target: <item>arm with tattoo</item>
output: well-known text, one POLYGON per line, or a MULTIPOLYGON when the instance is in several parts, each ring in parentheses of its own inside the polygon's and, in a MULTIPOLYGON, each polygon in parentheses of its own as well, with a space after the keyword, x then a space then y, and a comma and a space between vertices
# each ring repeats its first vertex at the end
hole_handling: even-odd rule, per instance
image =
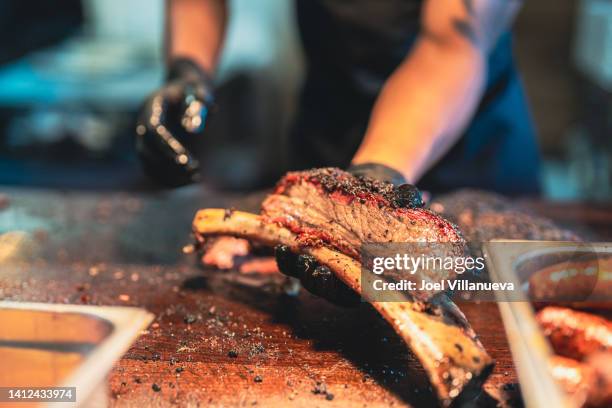
POLYGON ((353 160, 353 164, 372 162, 384 164, 400 171, 408 181, 414 183, 453 146, 469 123, 483 94, 486 77, 487 54, 495 44, 500 35, 510 27, 521 4, 519 0, 427 0, 423 7, 421 19, 421 32, 411 52, 386 82, 375 104, 365 137, 353 160))

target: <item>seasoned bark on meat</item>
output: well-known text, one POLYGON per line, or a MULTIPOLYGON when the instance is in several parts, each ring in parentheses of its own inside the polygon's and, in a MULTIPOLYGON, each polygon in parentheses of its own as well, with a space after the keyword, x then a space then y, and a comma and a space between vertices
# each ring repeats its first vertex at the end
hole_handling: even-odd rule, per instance
POLYGON ((355 177, 348 173, 334 168, 325 168, 306 171, 288 173, 278 184, 274 193, 268 196, 262 205, 262 215, 292 231, 306 241, 319 242, 331 246, 358 260, 360 248, 363 243, 412 242, 455 242, 462 246, 464 241, 457 227, 445 219, 426 209, 402 207, 397 201, 393 184, 378 181, 365 177, 355 177))
MULTIPOLYGON (((429 303, 417 302, 398 293, 397 302, 372 302, 372 304, 402 338, 423 365, 442 404, 448 406, 464 389, 480 385, 490 373, 493 363, 461 311, 443 294, 437 296, 429 303)), ((228 217, 223 209, 207 209, 197 212, 193 226, 195 234, 202 239, 208 236, 230 235, 256 241, 271 246, 279 244, 286 245, 298 252, 311 255, 321 264, 328 266, 336 276, 356 292, 361 293, 361 266, 359 262, 346 254, 322 245, 309 246, 303 244, 294 232, 274 222, 270 222, 269 218, 236 211, 228 217)))

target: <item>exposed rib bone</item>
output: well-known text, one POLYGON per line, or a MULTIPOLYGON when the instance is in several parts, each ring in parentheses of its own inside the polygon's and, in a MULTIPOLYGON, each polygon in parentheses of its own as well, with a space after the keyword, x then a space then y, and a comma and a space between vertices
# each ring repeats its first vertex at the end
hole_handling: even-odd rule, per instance
MULTIPOLYGON (((469 385, 479 385, 485 380, 493 366, 493 362, 469 325, 463 314, 452 301, 442 294, 434 298, 434 303, 425 305, 398 294, 398 302, 370 302, 374 307, 388 322, 406 343, 422 364, 443 405, 447 406, 469 385)), ((361 295, 361 264, 352 258, 325 246, 307 247, 300 245, 295 234, 285 228, 274 223, 266 222, 258 215, 236 211, 229 213, 223 209, 202 209, 196 214, 193 224, 194 232, 200 237, 220 235, 229 235, 248 239, 272 246, 279 244, 287 245, 296 252, 310 254, 321 264, 327 265, 341 280, 361 295)))

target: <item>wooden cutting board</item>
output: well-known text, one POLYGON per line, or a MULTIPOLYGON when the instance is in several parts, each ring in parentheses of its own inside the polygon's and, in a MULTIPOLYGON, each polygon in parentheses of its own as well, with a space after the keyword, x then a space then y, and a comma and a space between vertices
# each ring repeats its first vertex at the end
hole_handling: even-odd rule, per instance
MULTIPOLYGON (((198 267, 194 256, 182 254, 181 247, 188 243, 192 216, 201 207, 241 207, 230 197, 198 187, 170 193, 143 194, 28 191, 7 191, 11 205, 0 214, 0 226, 9 219, 19 220, 31 245, 27 259, 13 257, 9 265, 0 266, 0 299, 143 307, 155 314, 155 321, 114 367, 110 375, 111 405, 120 407, 209 405, 216 406, 272 406, 337 407, 430 406, 435 403, 427 388, 423 371, 398 338, 366 305, 356 309, 341 309, 303 292, 297 299, 279 296, 276 278, 206 270, 198 267)), ((497 307, 494 303, 460 305, 487 349, 497 362, 481 400, 481 405, 495 405, 493 398, 501 394, 516 395, 516 373, 497 307)), ((605 237, 612 229, 612 209, 576 204, 562 206, 538 202, 532 206, 549 217, 588 229, 605 237)))

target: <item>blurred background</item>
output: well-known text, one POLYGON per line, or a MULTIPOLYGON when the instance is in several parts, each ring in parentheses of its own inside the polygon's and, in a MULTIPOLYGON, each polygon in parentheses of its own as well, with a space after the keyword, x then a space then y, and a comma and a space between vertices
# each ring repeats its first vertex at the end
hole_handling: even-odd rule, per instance
MULTIPOLYGON (((164 74, 162 48, 164 12, 164 0, 1 0, 0 13, 0 185, 95 189, 151 189, 140 169, 134 150, 134 124, 136 112, 143 99, 160 85, 164 74)), ((612 0, 541 0, 526 2, 515 28, 517 57, 531 105, 544 158, 543 188, 547 199, 609 201, 612 196, 612 0)), ((302 74, 301 52, 294 22, 293 2, 282 0, 231 0, 229 29, 219 75, 219 109, 207 128, 204 169, 207 181, 230 188, 254 189, 273 182, 280 172, 280 147, 291 121, 302 74)))

